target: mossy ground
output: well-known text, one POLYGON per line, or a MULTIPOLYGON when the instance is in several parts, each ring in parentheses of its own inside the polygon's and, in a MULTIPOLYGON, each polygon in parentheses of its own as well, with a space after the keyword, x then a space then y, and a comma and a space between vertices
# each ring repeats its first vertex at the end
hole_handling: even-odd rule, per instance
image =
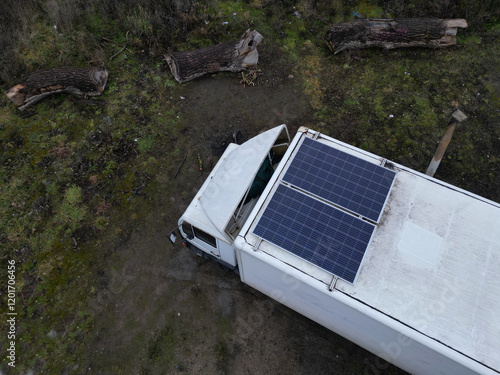
MULTIPOLYGON (((232 276, 176 247, 169 247, 167 235, 237 129, 244 140, 274 125, 286 122, 292 135, 299 126, 307 126, 420 171, 424 172, 455 108, 460 108, 470 118, 458 127, 436 177, 496 201, 500 201, 500 125, 499 121, 500 53, 498 27, 472 31, 459 30, 458 46, 440 50, 364 50, 332 55, 321 39, 329 23, 352 19, 352 10, 373 17, 390 16, 388 11, 372 2, 316 4, 308 1, 273 3, 254 1, 195 3, 179 24, 182 31, 172 33, 172 50, 197 48, 238 38, 246 28, 257 29, 265 38, 259 48, 261 74, 255 87, 242 87, 239 75, 221 73, 179 86, 162 61, 161 46, 154 41, 159 32, 147 25, 154 12, 145 6, 126 18, 126 27, 95 14, 88 29, 55 35, 45 19, 33 18, 32 37, 19 42, 16 50, 26 70, 69 62, 83 65, 103 63, 110 72, 107 88, 102 96, 88 100, 59 95, 47 99, 32 109, 32 117, 21 118, 5 96, 0 99, 0 238, 2 263, 1 280, 6 280, 6 259, 16 259, 18 373, 138 373, 147 374, 201 371, 205 363, 207 373, 233 373, 237 359, 244 368, 281 373, 298 369, 328 374, 334 352, 335 373, 353 374, 372 370, 374 357, 277 304, 266 316, 266 326, 258 325, 243 343, 236 340, 239 317, 245 320, 256 296, 232 276), (104 34, 131 48, 110 60, 121 47, 99 41, 104 34), (79 59, 80 45, 96 52, 91 59, 79 59), (290 362, 279 352, 283 349, 293 351, 298 358, 290 362), (260 340, 270 342, 267 352, 260 350, 260 340), (291 345, 304 349, 297 354, 291 345), (73 58, 61 53, 64 47, 73 58), (173 179, 185 157, 180 173, 173 179), (135 31, 126 36, 127 27, 135 31)), ((9 371, 4 356, 1 371, 9 371)), ((397 368, 383 369, 397 374, 397 368)))

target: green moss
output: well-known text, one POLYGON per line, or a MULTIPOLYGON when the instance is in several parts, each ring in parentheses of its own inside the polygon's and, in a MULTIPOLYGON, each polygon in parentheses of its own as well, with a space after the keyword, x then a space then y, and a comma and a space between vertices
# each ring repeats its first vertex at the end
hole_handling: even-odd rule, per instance
POLYGON ((382 8, 369 2, 361 1, 355 6, 353 11, 357 13, 359 17, 370 18, 383 18, 384 12, 382 8))
POLYGON ((138 140, 138 147, 140 152, 142 153, 146 153, 152 149, 155 143, 155 139, 153 135, 148 135, 138 140))
POLYGON ((174 356, 173 351, 174 345, 174 337, 173 333, 172 328, 167 325, 161 331, 156 334, 153 339, 149 344, 147 350, 147 356, 149 360, 154 362, 161 361, 163 366, 165 365, 173 360, 174 356))

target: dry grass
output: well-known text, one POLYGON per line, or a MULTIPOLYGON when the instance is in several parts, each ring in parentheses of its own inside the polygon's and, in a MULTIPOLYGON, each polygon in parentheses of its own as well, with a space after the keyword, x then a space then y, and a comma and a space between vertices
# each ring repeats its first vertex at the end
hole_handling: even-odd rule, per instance
POLYGON ((198 17, 194 16, 196 6, 192 0, 177 1, 171 0, 162 1, 144 0, 137 1, 129 0, 122 1, 112 0, 69 1, 63 0, 19 0, 14 5, 4 1, 0 3, 0 83, 4 88, 21 75, 36 69, 64 65, 102 64, 109 59, 100 43, 101 37, 106 36, 125 43, 125 36, 128 30, 131 37, 128 43, 134 43, 142 50, 151 51, 151 54, 160 54, 170 47, 173 37, 187 33, 197 21, 198 17))

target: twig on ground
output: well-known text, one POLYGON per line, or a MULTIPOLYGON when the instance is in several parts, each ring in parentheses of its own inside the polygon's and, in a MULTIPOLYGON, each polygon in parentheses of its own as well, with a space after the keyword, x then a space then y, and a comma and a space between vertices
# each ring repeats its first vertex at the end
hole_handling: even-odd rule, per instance
POLYGON ((110 60, 111 61, 112 60, 121 53, 125 50, 126 50, 132 54, 133 56, 135 53, 133 51, 128 48, 127 49, 128 37, 129 31, 127 31, 126 36, 126 40, 127 40, 125 44, 122 44, 105 37, 101 37, 102 40, 109 42, 122 47, 122 49, 111 57, 110 60))
MULTIPOLYGON (((119 46, 123 47, 124 45, 120 43, 114 41, 105 37, 100 38, 105 41, 110 42, 119 46)), ((134 55, 135 53, 131 50, 125 46, 125 49, 129 52, 134 55)))
POLYGON ((243 87, 250 86, 250 85, 255 86, 255 82, 256 83, 259 76, 263 74, 261 70, 259 70, 252 69, 245 74, 244 72, 240 73, 242 74, 242 79, 239 81, 245 86, 243 87))
POLYGON ((179 173, 182 167, 186 160, 187 156, 187 152, 186 152, 182 162, 181 163, 177 171, 173 177, 173 179, 175 179, 179 173))
POLYGON ((81 103, 89 105, 104 105, 109 104, 109 101, 92 99, 88 98, 76 98, 76 97, 72 99, 72 100, 77 103, 81 103))
POLYGON ((202 159, 199 153, 198 153, 199 169, 201 171, 203 171, 203 166, 202 159))

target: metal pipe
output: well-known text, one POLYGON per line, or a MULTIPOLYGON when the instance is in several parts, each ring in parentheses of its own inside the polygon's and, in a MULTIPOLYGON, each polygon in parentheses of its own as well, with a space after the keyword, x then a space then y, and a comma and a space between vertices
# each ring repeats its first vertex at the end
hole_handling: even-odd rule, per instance
POLYGON ((457 123, 467 120, 467 116, 461 111, 458 109, 453 112, 452 117, 449 124, 447 129, 440 142, 430 163, 426 172, 426 174, 432 177, 435 173, 439 165, 450 142, 453 134, 455 130, 457 123))

